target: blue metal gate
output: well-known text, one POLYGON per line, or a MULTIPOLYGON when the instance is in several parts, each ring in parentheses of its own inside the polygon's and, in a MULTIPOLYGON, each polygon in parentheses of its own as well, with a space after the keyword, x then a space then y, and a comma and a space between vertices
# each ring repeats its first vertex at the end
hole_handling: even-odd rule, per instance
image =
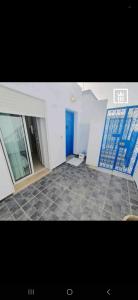
POLYGON ((114 170, 128 174, 133 175, 136 165, 138 162, 138 106, 131 106, 127 107, 108 109, 107 112, 101 148, 100 153, 98 166, 112 170, 114 170))

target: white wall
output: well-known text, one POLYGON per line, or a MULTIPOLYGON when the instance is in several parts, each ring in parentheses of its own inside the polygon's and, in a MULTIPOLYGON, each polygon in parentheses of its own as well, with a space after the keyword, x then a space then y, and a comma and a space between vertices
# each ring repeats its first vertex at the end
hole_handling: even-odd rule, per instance
POLYGON ((138 161, 137 164, 133 177, 136 183, 136 184, 138 188, 138 161))
POLYGON ((1 200, 14 192, 13 184, 10 176, 6 161, 3 151, 2 146, 0 141, 0 200, 1 200))
MULTIPOLYGON (((117 105, 113 103, 113 89, 118 88, 127 88, 128 90, 128 104, 121 105, 121 106, 125 106, 130 105, 128 106, 134 105, 138 105, 138 82, 85 82, 84 84, 84 88, 87 89, 91 89, 99 100, 106 99, 108 99, 108 108, 119 107, 120 107, 120 104, 117 104, 117 105)), ((80 86, 83 87, 83 83, 79 83, 80 86)))
POLYGON ((90 124, 92 120, 93 116, 93 112, 95 111, 95 106, 97 105, 98 101, 91 91, 86 91, 82 93, 81 102, 81 111, 80 116, 79 135, 79 152, 82 153, 84 153, 83 152, 87 154, 88 143, 89 137, 90 124))
POLYGON ((75 130, 76 128, 74 139, 74 152, 76 153, 78 150, 78 133, 79 129, 78 128, 80 120, 80 110, 81 112, 80 98, 81 92, 80 94, 80 89, 76 90, 74 89, 74 85, 70 84, 68 87, 60 86, 60 88, 52 98, 52 93, 49 101, 47 101, 46 119, 47 121, 48 140, 49 148, 49 154, 50 168, 52 169, 66 161, 66 156, 65 139, 66 135, 65 128, 66 128, 65 119, 65 110, 67 109, 72 111, 75 112, 75 130), (73 96, 74 96, 76 100, 75 102, 71 102, 72 95, 73 96))
MULTIPOLYGON (((103 109, 101 103, 100 107, 98 101, 91 92, 86 92, 82 94, 81 89, 78 84, 74 83, 3 83, 4 85, 17 90, 23 93, 31 95, 39 98, 45 100, 46 106, 45 113, 48 144, 49 159, 50 169, 55 167, 62 163, 66 160, 65 137, 65 110, 68 109, 75 112, 75 123, 74 146, 74 153, 77 154, 83 151, 87 152, 87 148, 89 135, 89 126, 91 119, 94 120, 96 125, 101 127, 104 124, 97 118, 100 116, 99 107, 103 109), (71 99, 73 97, 77 100, 72 103, 71 99)), ((98 148, 98 141, 97 146, 98 148)))
POLYGON ((91 122, 89 137, 88 147, 87 154, 87 158, 86 163, 93 166, 98 166, 99 157, 102 139, 105 121, 106 114, 107 100, 103 100, 105 101, 98 101, 95 105, 93 109, 93 114, 91 122))
MULTIPOLYGON (((51 169, 62 163, 66 160, 65 151, 65 110, 67 109, 71 110, 75 112, 75 120, 77 119, 79 125, 80 104, 81 88, 75 83, 1 83, 1 89, 5 90, 5 99, 7 95, 7 104, 2 109, 2 111, 9 112, 13 112, 13 104, 14 96, 17 94, 18 97, 16 97, 17 100, 15 105, 14 110, 16 109, 16 113, 22 113, 23 109, 23 98, 28 97, 28 106, 31 99, 36 99, 32 97, 37 97, 45 101, 41 101, 42 105, 41 109, 44 114, 39 117, 45 117, 46 121, 46 125, 48 144, 49 159, 50 169, 51 169), (71 97, 75 97, 76 101, 71 103, 71 97), (12 93, 13 97, 9 97, 12 93), (20 106, 22 108, 19 110, 20 106), (27 94, 31 96, 27 96, 27 94)), ((74 146, 74 151, 77 152, 78 150, 78 133, 79 131, 77 123, 75 127, 76 128, 74 146)), ((39 111, 35 106, 35 110, 38 112, 39 111)), ((23 113, 27 115, 29 113, 23 113)), ((37 101, 33 101, 34 103, 37 101)))
POLYGON ((0 83, 1 86, 7 87, 15 91, 18 91, 26 95, 29 95, 36 98, 46 100, 50 102, 52 102, 60 97, 61 101, 65 101, 65 98, 68 99, 68 95, 76 95, 81 94, 81 89, 78 84, 71 82, 38 82, 40 83, 34 82, 21 82, 23 83, 17 82, 10 82, 6 83, 2 82, 3 83, 0 83))
MULTIPOLYGON (((104 120, 102 120, 103 115, 101 111, 105 111, 107 101, 98 101, 91 92, 86 92, 82 94, 75 84, 70 84, 70 86, 63 86, 57 91, 56 96, 52 97, 52 92, 51 95, 50 101, 47 101, 47 107, 46 114, 48 135, 49 149, 49 157, 51 169, 66 161, 66 157, 65 138, 66 134, 65 129, 65 110, 68 109, 75 112, 75 123, 74 146, 74 153, 77 154, 81 152, 87 152, 87 149, 89 137, 89 128, 91 120, 96 120, 99 127, 103 133, 104 120), (76 102, 71 103, 71 98, 73 96, 76 98, 76 102)), ((98 141, 97 146, 98 148, 98 141)))

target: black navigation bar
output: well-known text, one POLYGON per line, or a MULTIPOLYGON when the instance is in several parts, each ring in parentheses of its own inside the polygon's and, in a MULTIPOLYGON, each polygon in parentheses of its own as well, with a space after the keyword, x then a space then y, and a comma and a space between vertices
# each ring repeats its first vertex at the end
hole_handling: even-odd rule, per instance
POLYGON ((107 285, 97 284, 90 284, 86 285, 80 284, 81 285, 75 284, 59 285, 55 284, 35 285, 31 284, 27 285, 8 285, 4 285, 0 285, 0 299, 14 299, 49 299, 53 299, 53 297, 60 297, 60 299, 67 298, 71 297, 69 299, 75 298, 80 299, 84 296, 84 299, 98 299, 101 297, 106 299, 110 299, 122 297, 123 300, 125 296, 126 297, 130 297, 132 300, 134 296, 138 297, 138 285, 131 285, 125 284, 127 285, 116 284, 112 285, 108 284, 107 285))

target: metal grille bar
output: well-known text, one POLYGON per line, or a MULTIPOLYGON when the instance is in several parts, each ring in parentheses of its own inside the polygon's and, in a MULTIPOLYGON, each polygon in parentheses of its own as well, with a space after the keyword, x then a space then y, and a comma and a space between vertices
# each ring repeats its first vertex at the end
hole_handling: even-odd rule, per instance
POLYGON ((116 170, 130 175, 133 175, 138 153, 138 106, 133 106, 131 107, 120 108, 114 109, 108 109, 107 112, 104 130, 98 166, 112 170, 116 170))

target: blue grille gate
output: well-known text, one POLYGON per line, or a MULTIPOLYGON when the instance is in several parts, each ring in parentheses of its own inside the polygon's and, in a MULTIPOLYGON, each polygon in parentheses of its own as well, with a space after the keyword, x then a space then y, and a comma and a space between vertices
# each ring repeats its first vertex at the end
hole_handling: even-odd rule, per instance
POLYGON ((101 147, 98 166, 101 167, 112 170, 114 170, 128 174, 132 176, 134 172, 135 168, 138 163, 138 106, 128 106, 130 107, 125 107, 108 109, 107 111, 104 129, 101 147))

